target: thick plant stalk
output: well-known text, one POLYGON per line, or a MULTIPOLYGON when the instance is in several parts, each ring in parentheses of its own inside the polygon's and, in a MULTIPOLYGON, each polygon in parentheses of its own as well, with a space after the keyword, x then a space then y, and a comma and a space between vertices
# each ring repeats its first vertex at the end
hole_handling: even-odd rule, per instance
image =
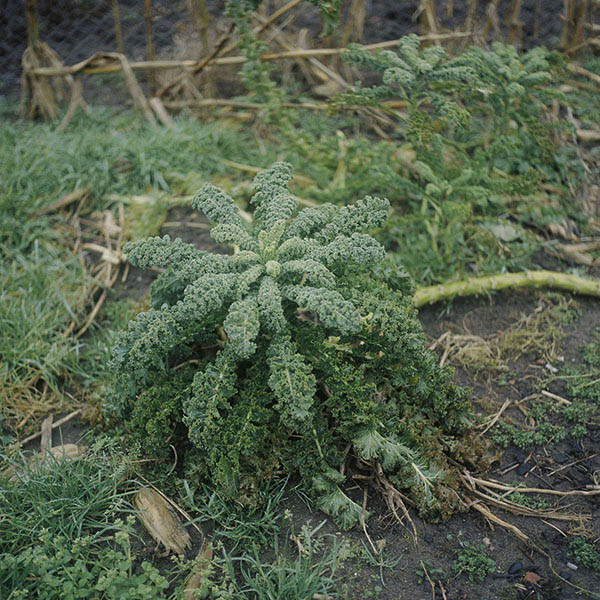
POLYGON ((417 288, 413 300, 415 307, 418 307, 459 296, 477 295, 491 291, 509 288, 545 288, 558 289, 584 295, 600 297, 600 282, 587 279, 574 275, 548 271, 524 271, 526 272, 504 274, 474 278, 460 281, 437 285, 417 288))

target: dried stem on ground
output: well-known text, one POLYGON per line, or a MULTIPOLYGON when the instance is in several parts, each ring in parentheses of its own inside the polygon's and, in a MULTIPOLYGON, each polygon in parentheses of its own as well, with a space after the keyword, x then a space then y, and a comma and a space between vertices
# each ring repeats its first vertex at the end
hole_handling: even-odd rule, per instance
POLYGON ((416 308, 429 304, 462 296, 476 295, 509 288, 513 289, 524 288, 544 288, 557 289, 584 295, 600 297, 600 282, 565 273, 546 271, 527 271, 519 273, 513 273, 473 278, 461 281, 438 285, 417 288, 414 298, 414 304, 416 308))

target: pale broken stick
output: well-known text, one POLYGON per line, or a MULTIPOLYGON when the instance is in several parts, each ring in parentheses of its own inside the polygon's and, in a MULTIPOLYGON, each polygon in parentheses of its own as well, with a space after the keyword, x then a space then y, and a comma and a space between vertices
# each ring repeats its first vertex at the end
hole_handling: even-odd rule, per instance
MULTIPOLYGON (((52 422, 51 428, 52 430, 64 424, 83 412, 83 407, 70 413, 64 417, 53 423, 52 422)), ((15 442, 16 445, 22 446, 36 439, 42 435, 42 431, 40 431, 27 437, 22 440, 15 442)))

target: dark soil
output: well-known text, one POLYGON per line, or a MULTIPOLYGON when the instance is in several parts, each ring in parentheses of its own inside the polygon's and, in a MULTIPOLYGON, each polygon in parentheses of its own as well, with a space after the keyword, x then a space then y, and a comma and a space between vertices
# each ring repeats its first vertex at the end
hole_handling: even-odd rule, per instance
MULTIPOLYGON (((378 494, 373 490, 369 494, 369 508, 374 516, 368 521, 368 533, 374 544, 384 540, 383 560, 397 563, 394 567, 381 569, 362 558, 346 560, 335 599, 423 600, 432 598, 431 585, 420 575, 422 558, 436 587, 435 598, 439 600, 569 600, 582 597, 576 589, 556 578, 546 557, 520 541, 504 528, 488 523, 474 510, 459 514, 442 523, 428 523, 412 514, 419 540, 417 553, 408 528, 397 523, 378 494), (459 540, 485 548, 484 553, 495 560, 498 573, 487 576, 482 583, 471 582, 466 575, 456 576, 453 567, 459 545, 459 540), (535 586, 524 585, 523 578, 528 571, 542 577, 535 586)), ((570 490, 593 484, 592 475, 600 470, 600 430, 596 429, 580 442, 570 441, 557 445, 521 450, 517 448, 491 449, 497 457, 486 476, 508 484, 520 482, 529 487, 570 490), (550 472, 562 467, 556 474, 550 472)), ((488 298, 457 299, 448 307, 437 305, 420 309, 419 317, 426 335, 433 341, 448 329, 486 337, 515 323, 521 315, 531 313, 539 302, 539 292, 502 292, 488 298)), ((507 398, 520 399, 535 391, 535 377, 544 367, 536 362, 539 357, 529 353, 510 365, 510 380, 501 383, 498 376, 483 372, 477 375, 458 368, 455 374, 456 383, 471 389, 475 406, 492 414, 496 412, 507 398)), ((534 544, 551 558, 553 568, 571 583, 589 590, 597 590, 598 576, 586 568, 574 570, 567 566, 568 539, 564 534, 580 532, 581 523, 574 521, 552 521, 547 525, 537 518, 520 517, 493 509, 498 516, 520 528, 534 544)), ((566 364, 577 365, 580 360, 579 347, 591 340, 592 333, 600 326, 600 304, 597 300, 577 297, 580 317, 567 328, 561 349, 566 364)), ((327 519, 322 532, 345 538, 358 549, 369 542, 362 530, 341 533, 323 513, 310 511, 299 497, 292 493, 283 503, 282 510, 291 510, 294 529, 298 533, 304 524, 317 525, 327 519)), ((170 212, 169 221, 188 222, 185 226, 162 231, 194 243, 202 249, 216 250, 207 230, 197 226, 206 222, 203 217, 185 208, 170 212)), ((560 506, 569 505, 571 511, 592 514, 586 530, 600 536, 600 496, 579 497, 561 499, 560 506)), ((133 269, 120 295, 141 299, 148 291, 153 275, 133 269)), ((54 432, 54 444, 78 441, 88 428, 82 422, 73 421, 54 432)), ((164 559, 149 548, 143 558, 160 564, 164 559)), ((546 388, 560 395, 565 391, 556 380, 546 388)), ((190 529, 196 550, 201 541, 199 534, 190 529)))

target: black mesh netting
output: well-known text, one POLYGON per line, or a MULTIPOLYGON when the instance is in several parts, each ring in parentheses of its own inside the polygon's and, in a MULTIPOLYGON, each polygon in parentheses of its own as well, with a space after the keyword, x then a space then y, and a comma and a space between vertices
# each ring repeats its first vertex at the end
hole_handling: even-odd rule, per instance
MULTIPOLYGON (((40 38, 49 44, 67 65, 83 60, 97 51, 118 51, 112 0, 38 0, 38 21, 40 38)), ((193 28, 190 20, 187 0, 152 0, 152 24, 156 56, 164 58, 202 58, 201 46, 192 39, 193 28)), ((23 0, 0 0, 0 95, 17 96, 20 90, 21 58, 26 46, 26 20, 23 0)), ((415 18, 421 0, 367 0, 363 42, 369 43, 396 38, 419 29, 415 18)), ((523 27, 523 40, 526 47, 540 42, 554 47, 558 44, 562 27, 563 0, 523 0, 519 17, 523 27)), ((145 0, 118 0, 124 52, 130 60, 142 60, 146 58, 145 0)), ((87 75, 84 85, 86 99, 93 103, 120 102, 126 94, 119 80, 107 78, 99 79, 87 75)), ((442 27, 454 29, 464 22, 469 2, 453 2, 452 18, 447 15, 448 0, 436 0, 442 27)), ((307 2, 294 20, 293 28, 307 27, 317 44, 321 25, 317 12, 307 2)), ((209 0, 208 4, 212 17, 211 32, 214 38, 226 0, 209 0)), ((499 20, 504 26, 513 0, 499 0, 497 4, 499 20)), ((478 1, 478 19, 484 18, 488 1, 478 1)), ((143 86, 147 84, 147 73, 139 73, 138 78, 143 86)), ((270 7, 283 4, 271 0, 270 7)), ((349 0, 341 0, 347 10, 349 0)))
MULTIPOLYGON (((98 51, 118 51, 112 0, 38 0, 38 19, 39 37, 53 48, 67 65, 75 63, 88 57, 98 51)), ((0 94, 14 95, 20 92, 21 60, 27 41, 25 10, 23 0, 0 0, 0 94)), ((124 54, 131 60, 142 60, 146 58, 146 26, 144 18, 145 9, 143 0, 118 0, 124 54)), ((155 48, 158 53, 170 47, 173 43, 174 35, 188 24, 187 2, 174 2, 167 0, 152 0, 152 25, 155 48)))

